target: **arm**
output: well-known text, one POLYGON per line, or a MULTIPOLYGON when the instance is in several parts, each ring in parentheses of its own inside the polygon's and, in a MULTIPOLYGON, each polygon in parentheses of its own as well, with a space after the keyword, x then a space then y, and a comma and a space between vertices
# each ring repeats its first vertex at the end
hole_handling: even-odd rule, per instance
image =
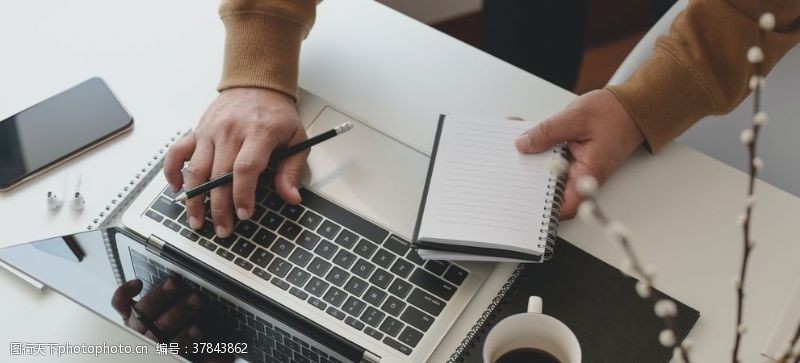
MULTIPOLYGON (((575 189, 575 181, 583 175, 592 175, 603 183, 643 140, 654 152, 706 115, 727 113, 746 97, 752 69, 746 58, 747 51, 756 41, 759 0, 693 0, 673 22, 670 35, 659 38, 654 52, 626 83, 581 95, 563 111, 544 121, 517 139, 517 148, 524 153, 539 153, 563 141, 568 143, 573 159, 569 167, 562 216, 567 219, 574 216, 581 199, 575 189)), ((793 0, 766 0, 765 10, 772 12, 777 18, 775 29, 767 34, 763 49, 766 57, 762 63, 765 72, 772 68, 785 53, 800 41, 800 2, 793 0)))
MULTIPOLYGON (((300 46, 313 24, 317 2, 313 0, 223 0, 219 12, 226 29, 226 37, 222 77, 218 87, 220 94, 208 108, 192 132, 174 144, 166 156, 164 170, 167 179, 173 190, 196 187, 208 180, 234 171, 233 184, 215 188, 210 194, 210 208, 216 234, 221 237, 229 237, 233 228, 233 210, 240 220, 250 219, 255 209, 255 192, 259 176, 265 169, 272 151, 307 139, 296 109, 298 69, 300 46), (190 161, 182 173, 185 161, 190 161)), ((308 152, 286 158, 278 165, 274 183, 278 194, 290 204, 300 203, 298 185, 308 152)), ((198 230, 205 222, 204 195, 187 200, 186 206, 189 224, 198 230)))

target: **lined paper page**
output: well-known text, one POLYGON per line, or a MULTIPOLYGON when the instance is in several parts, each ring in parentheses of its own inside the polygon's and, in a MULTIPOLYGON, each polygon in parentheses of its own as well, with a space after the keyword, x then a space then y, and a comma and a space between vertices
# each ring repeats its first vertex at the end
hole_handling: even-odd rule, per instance
POLYGON ((481 247, 500 248, 529 253, 540 253, 544 250, 538 247, 541 225, 546 204, 546 194, 550 179, 549 162, 553 156, 551 152, 534 155, 519 154, 513 141, 524 131, 534 125, 530 122, 447 115, 442 128, 419 235, 420 239, 452 243, 466 242, 462 244, 481 247))

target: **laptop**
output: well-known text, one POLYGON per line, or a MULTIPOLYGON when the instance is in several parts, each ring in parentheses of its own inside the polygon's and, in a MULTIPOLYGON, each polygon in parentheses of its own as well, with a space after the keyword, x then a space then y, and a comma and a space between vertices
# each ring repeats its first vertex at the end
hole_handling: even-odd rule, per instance
MULTIPOLYGON (((203 333, 223 336, 211 342, 223 348, 209 353, 252 362, 426 362, 445 338, 461 340, 464 334, 447 334, 492 271, 495 264, 422 260, 408 245, 428 165, 428 155, 381 131, 380 122, 365 122, 349 115, 311 93, 303 92, 298 110, 309 135, 317 134, 349 120, 356 126, 352 131, 313 148, 300 192, 304 202, 297 206, 285 204, 271 188, 271 175, 263 175, 256 193, 256 214, 248 221, 237 221, 232 237, 216 238, 209 218, 201 231, 190 229, 182 205, 170 203, 171 193, 161 172, 150 182, 122 216, 122 226, 11 247, 0 252, 0 258, 118 325, 126 325, 119 311, 108 303, 130 280, 139 279, 144 287, 130 303, 158 296, 167 280, 187 294, 198 293, 207 312, 183 322, 180 328, 168 327, 161 339, 150 330, 139 330, 152 340, 182 340, 189 326, 207 326, 203 333)), ((201 360, 191 346, 180 347, 181 354, 191 360, 201 360)), ((157 316, 144 318, 159 321, 157 316)))

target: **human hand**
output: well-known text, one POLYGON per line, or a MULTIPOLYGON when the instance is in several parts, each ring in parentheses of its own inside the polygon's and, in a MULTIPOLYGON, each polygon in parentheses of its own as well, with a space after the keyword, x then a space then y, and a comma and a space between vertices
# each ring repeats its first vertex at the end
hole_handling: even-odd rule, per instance
POLYGON ((567 171, 564 199, 561 208, 561 219, 570 219, 574 217, 581 199, 576 189, 576 182, 581 176, 588 175, 594 176, 601 185, 616 169, 644 140, 643 134, 614 95, 606 90, 595 90, 576 98, 562 111, 538 124, 521 135, 515 142, 518 150, 523 153, 540 153, 562 142, 567 142, 571 155, 570 165, 567 171))
MULTIPOLYGON (((182 138, 171 147, 165 158, 164 173, 173 191, 178 191, 185 183, 185 189, 191 189, 209 180, 233 171, 234 179, 232 184, 215 188, 211 192, 211 215, 217 236, 226 237, 232 233, 234 206, 238 218, 244 221, 253 215, 255 204, 255 193, 259 175, 267 166, 270 155, 274 149, 303 141, 307 137, 292 99, 280 92, 259 88, 231 88, 221 92, 208 108, 193 132, 182 138), (185 181, 181 170, 188 159, 185 181)), ((308 151, 286 158, 278 164, 274 183, 277 193, 290 204, 298 204, 301 200, 298 189, 301 174, 308 155, 308 151)), ((204 206, 205 195, 200 195, 186 201, 187 219, 193 229, 200 229, 205 221, 204 206)))
POLYGON ((135 304, 136 308, 150 319, 160 332, 154 332, 141 320, 133 312, 133 298, 142 291, 143 285, 141 281, 137 279, 129 281, 118 287, 112 298, 112 306, 121 316, 126 325, 135 331, 157 342, 164 343, 179 343, 180 347, 189 346, 198 340, 204 335, 198 322, 203 303, 201 297, 184 286, 177 283, 172 278, 167 278, 160 284, 152 289, 135 304))

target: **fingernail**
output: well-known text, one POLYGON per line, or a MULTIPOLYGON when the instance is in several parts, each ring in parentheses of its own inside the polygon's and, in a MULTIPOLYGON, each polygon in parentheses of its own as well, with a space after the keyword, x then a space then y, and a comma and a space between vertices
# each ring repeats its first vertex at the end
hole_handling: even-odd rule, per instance
POLYGON ((175 287, 174 283, 171 278, 168 278, 164 283, 162 286, 162 289, 167 292, 171 292, 174 291, 175 287))
POLYGON ((196 325, 189 329, 189 336, 193 337, 194 338, 199 338, 202 336, 202 332, 200 328, 196 325))
POLYGON ((215 229, 216 235, 219 237, 223 238, 227 237, 227 231, 224 227, 220 226, 216 226, 215 229))
POLYGON ((526 152, 530 150, 532 146, 530 138, 526 135, 521 135, 516 139, 515 144, 518 150, 524 152, 526 152))
POLYGON ((190 306, 194 307, 199 306, 201 301, 200 300, 199 296, 195 293, 192 293, 189 298, 187 302, 190 306))
POLYGON ((132 280, 127 282, 127 283, 129 287, 136 288, 140 287, 142 283, 141 282, 140 280, 136 279, 132 280))
POLYGON ((237 217, 241 220, 246 220, 250 217, 248 212, 243 208, 237 208, 237 217))
POLYGON ((198 218, 194 217, 195 216, 190 216, 189 219, 189 223, 192 229, 199 229, 202 227, 198 218))

